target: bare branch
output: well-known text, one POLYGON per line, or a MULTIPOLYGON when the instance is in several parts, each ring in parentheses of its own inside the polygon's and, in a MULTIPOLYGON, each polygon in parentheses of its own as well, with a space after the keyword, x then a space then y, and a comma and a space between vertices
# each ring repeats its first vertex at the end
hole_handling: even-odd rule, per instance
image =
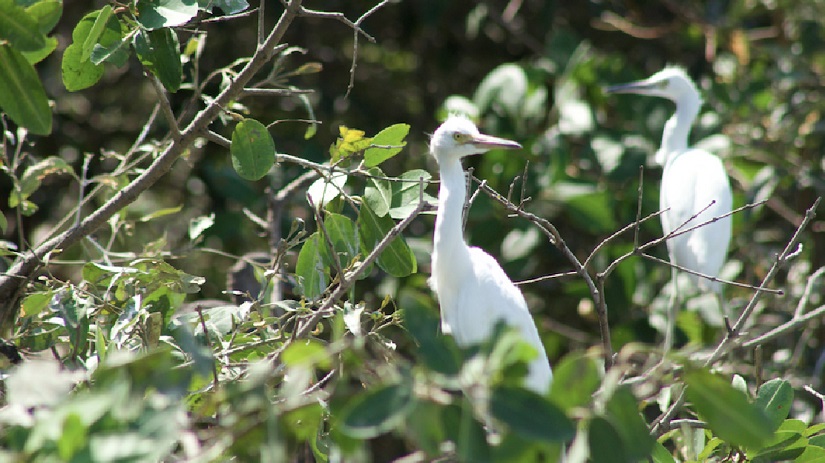
POLYGON ((148 73, 149 79, 153 86, 158 96, 159 103, 172 132, 173 138, 176 140, 180 138, 181 132, 175 116, 168 99, 166 95, 166 91, 159 79, 152 73, 148 73))
MULTIPOLYGON (((705 361, 704 366, 708 367, 714 364, 734 347, 738 337, 762 296, 766 285, 770 283, 776 275, 779 269, 787 263, 789 256, 796 251, 802 232, 813 219, 821 198, 820 196, 806 212, 804 218, 782 252, 775 259, 773 264, 763 279, 762 283, 743 310, 734 326, 730 330, 728 334, 720 342, 709 358, 705 361)), ((684 405, 685 399, 684 389, 679 396, 664 413, 653 422, 651 429, 654 434, 659 435, 665 431, 670 421, 678 410, 684 405)), ((810 314, 818 313, 818 309, 810 314)))

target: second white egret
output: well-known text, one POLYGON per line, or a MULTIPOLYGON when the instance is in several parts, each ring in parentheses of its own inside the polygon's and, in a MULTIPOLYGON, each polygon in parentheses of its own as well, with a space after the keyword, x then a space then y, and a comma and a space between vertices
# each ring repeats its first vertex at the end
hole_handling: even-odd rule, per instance
POLYGON ((431 154, 436 158, 440 171, 440 186, 432 258, 432 276, 429 283, 437 296, 441 310, 443 332, 452 334, 460 346, 479 344, 490 336, 496 323, 500 321, 519 330, 524 340, 537 351, 537 356, 531 361, 524 385, 542 395, 548 391, 552 380, 552 371, 537 329, 521 291, 516 287, 493 257, 479 248, 468 246, 463 235, 462 217, 466 194, 466 179, 461 163, 462 157, 483 153, 493 148, 516 149, 522 147, 516 142, 482 134, 470 120, 461 116, 450 116, 433 134, 430 145, 431 154))
MULTIPOLYGON (((683 234, 676 235, 666 241, 671 263, 706 276, 717 278, 725 262, 731 236, 731 220, 729 214, 732 209, 732 195, 729 178, 720 159, 706 150, 688 147, 688 138, 692 125, 700 110, 702 99, 695 85, 683 68, 669 66, 645 80, 609 87, 605 90, 609 93, 631 93, 666 98, 676 103, 676 112, 665 124, 661 145, 656 155, 656 161, 664 166, 660 192, 661 221, 665 236, 695 227, 715 218, 719 219, 683 234)), ((669 310, 665 343, 665 351, 669 350, 672 344, 677 273, 675 268, 672 273, 673 297, 669 310)), ((690 273, 691 280, 700 288, 713 291, 717 296, 721 306, 721 287, 719 283, 690 273)))

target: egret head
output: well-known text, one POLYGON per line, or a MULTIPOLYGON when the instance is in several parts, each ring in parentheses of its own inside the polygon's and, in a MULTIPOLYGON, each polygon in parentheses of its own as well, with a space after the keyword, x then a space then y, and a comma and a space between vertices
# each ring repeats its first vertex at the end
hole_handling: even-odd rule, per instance
POLYGON ((439 163, 448 159, 460 159, 466 156, 483 153, 493 148, 510 149, 517 149, 522 147, 519 143, 509 140, 491 136, 480 133, 474 123, 464 116, 456 115, 450 115, 446 121, 432 134, 430 145, 430 151, 439 163))
POLYGON ((690 101, 701 102, 701 97, 695 85, 683 68, 675 66, 669 66, 646 79, 639 81, 607 87, 605 90, 608 93, 630 93, 667 98, 676 103, 690 101))

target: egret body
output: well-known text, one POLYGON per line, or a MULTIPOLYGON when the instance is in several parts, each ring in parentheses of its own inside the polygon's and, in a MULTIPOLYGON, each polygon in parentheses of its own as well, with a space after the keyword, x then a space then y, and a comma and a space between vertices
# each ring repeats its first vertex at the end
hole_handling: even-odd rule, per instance
POLYGON ((529 372, 525 379, 525 386, 541 394, 547 393, 552 380, 552 372, 535 324, 522 294, 492 256, 479 248, 468 246, 463 236, 463 210, 466 197, 466 179, 461 163, 462 157, 483 153, 493 148, 516 149, 521 147, 518 143, 482 134, 468 118, 451 115, 433 134, 430 146, 431 153, 437 160, 440 171, 440 186, 432 258, 432 276, 429 283, 439 299, 443 332, 452 334, 458 345, 465 346, 480 343, 488 338, 497 322, 501 321, 519 330, 524 340, 534 347, 538 355, 529 365, 529 372))
MULTIPOLYGON (((607 93, 631 93, 666 98, 676 103, 676 112, 665 124, 661 146, 656 154, 656 161, 664 166, 660 192, 660 208, 665 212, 660 216, 665 236, 675 231, 688 229, 730 213, 732 209, 732 194, 728 176, 720 159, 707 151, 688 147, 688 137, 693 123, 699 112, 702 102, 699 92, 685 70, 679 67, 667 67, 645 80, 609 87, 607 93)), ((727 216, 718 220, 667 240, 667 246, 671 263, 711 277, 718 277, 726 258, 731 234, 731 218, 727 216)), ((719 298, 721 310, 720 283, 691 274, 690 279, 700 288, 713 291, 719 298)), ((666 351, 671 346, 675 301, 671 300, 665 344, 666 351)), ((672 282, 674 299, 676 293, 675 268, 672 282)))

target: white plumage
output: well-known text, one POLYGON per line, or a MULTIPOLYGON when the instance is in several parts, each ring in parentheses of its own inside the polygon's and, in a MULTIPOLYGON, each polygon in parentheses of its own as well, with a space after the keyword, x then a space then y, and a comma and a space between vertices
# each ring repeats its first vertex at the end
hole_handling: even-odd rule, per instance
MULTIPOLYGON (((676 112, 665 124, 661 146, 656 155, 656 161, 664 166, 660 195, 660 208, 667 211, 660 216, 665 236, 676 230, 685 230, 729 213, 732 209, 732 194, 728 176, 720 159, 707 151, 688 147, 688 137, 693 123, 699 112, 702 102, 699 92, 683 68, 670 66, 642 81, 610 87, 606 91, 614 93, 630 93, 667 98, 676 104, 676 112)), ((728 216, 684 234, 668 239, 667 245, 671 262, 682 267, 712 277, 718 277, 725 262, 731 235, 731 220, 728 216)), ((691 274, 691 280, 701 288, 710 290, 719 295, 721 290, 719 283, 691 274)), ((666 349, 670 347, 672 333, 673 313, 671 313, 666 341, 666 349)), ((674 270, 674 292, 676 283, 674 270)))
POLYGON ((524 340, 534 347, 538 354, 530 364, 525 386, 541 394, 547 393, 552 380, 552 372, 536 327, 523 296, 493 257, 477 247, 469 247, 463 238, 462 217, 466 194, 465 176, 461 163, 463 157, 485 152, 492 148, 515 149, 521 147, 518 143, 482 134, 469 119, 459 116, 451 116, 435 131, 429 149, 438 162, 440 170, 439 202, 435 227, 430 285, 437 295, 441 309, 442 331, 453 335, 457 343, 462 346, 477 344, 488 338, 497 322, 502 321, 520 331, 524 340))

